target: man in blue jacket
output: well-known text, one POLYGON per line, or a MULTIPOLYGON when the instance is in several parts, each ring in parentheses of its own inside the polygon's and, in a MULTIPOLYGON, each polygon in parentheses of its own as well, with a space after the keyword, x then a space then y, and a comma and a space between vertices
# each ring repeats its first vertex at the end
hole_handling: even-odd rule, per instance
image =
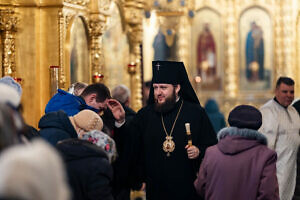
POLYGON ((51 98, 46 107, 45 112, 46 113, 55 111, 62 110, 67 113, 68 116, 72 116, 85 109, 89 109, 99 113, 109 108, 111 111, 117 123, 121 125, 124 120, 125 113, 123 108, 121 104, 116 100, 111 98, 110 92, 108 88, 104 84, 100 83, 97 83, 87 86, 80 96, 76 96, 69 93, 63 90, 59 89, 57 93, 51 98))

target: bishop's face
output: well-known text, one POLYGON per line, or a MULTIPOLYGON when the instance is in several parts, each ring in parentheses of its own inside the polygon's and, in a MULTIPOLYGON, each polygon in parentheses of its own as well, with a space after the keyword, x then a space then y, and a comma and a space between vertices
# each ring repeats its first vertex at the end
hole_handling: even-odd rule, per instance
POLYGON ((176 85, 175 87, 171 84, 158 84, 154 83, 153 85, 154 91, 154 98, 156 103, 160 105, 164 104, 165 103, 170 99, 173 97, 173 96, 175 92, 175 97, 176 99, 178 97, 178 93, 180 89, 180 85, 176 85))

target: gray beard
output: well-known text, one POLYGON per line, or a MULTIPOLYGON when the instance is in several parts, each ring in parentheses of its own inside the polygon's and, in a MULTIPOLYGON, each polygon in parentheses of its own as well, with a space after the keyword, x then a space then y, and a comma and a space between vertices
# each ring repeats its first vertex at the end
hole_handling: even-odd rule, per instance
POLYGON ((162 113, 166 113, 172 110, 174 107, 176 103, 176 98, 175 91, 174 89, 172 95, 168 98, 166 98, 166 101, 164 103, 160 104, 158 103, 156 99, 155 100, 154 110, 157 112, 162 113))

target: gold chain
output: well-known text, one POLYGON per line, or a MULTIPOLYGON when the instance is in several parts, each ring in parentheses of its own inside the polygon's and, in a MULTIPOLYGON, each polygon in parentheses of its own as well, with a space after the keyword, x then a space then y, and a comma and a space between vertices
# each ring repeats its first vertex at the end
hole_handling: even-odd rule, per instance
POLYGON ((168 134, 168 132, 166 130, 162 114, 161 115, 161 119, 164 131, 165 131, 166 136, 171 136, 173 132, 173 130, 175 126, 177 120, 181 111, 181 109, 183 105, 183 99, 179 109, 174 122, 172 126, 172 128, 170 132, 170 134, 168 134))

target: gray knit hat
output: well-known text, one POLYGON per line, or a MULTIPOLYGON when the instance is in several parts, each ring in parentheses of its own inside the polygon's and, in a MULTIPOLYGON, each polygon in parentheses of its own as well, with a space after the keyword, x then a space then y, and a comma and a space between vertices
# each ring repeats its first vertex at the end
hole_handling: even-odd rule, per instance
POLYGON ((16 108, 20 105, 21 99, 21 95, 18 93, 16 89, 6 84, 0 82, 0 102, 3 103, 8 104, 16 108))
POLYGON ((5 84, 13 88, 18 92, 19 96, 23 95, 22 94, 22 89, 21 85, 12 78, 13 77, 7 76, 5 76, 0 79, 0 83, 1 83, 5 84))

